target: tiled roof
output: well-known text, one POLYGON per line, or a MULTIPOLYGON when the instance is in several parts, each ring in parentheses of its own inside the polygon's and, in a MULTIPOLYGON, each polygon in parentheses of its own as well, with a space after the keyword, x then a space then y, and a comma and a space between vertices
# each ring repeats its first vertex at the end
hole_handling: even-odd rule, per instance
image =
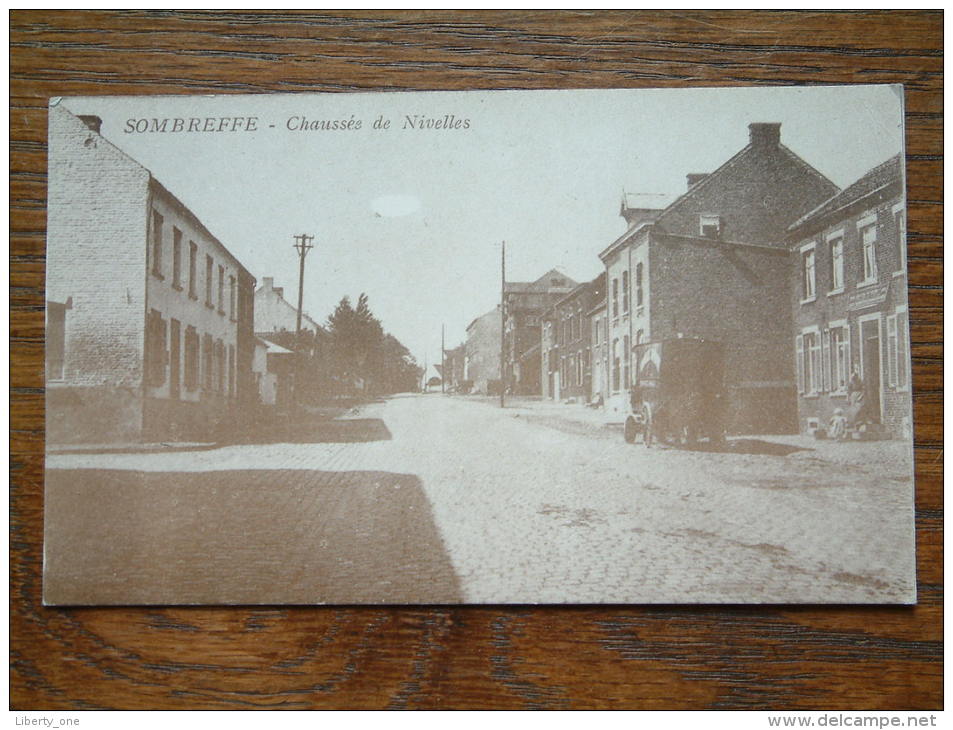
POLYGON ((814 209, 803 216, 787 229, 792 231, 841 209, 879 190, 884 189, 893 184, 902 182, 902 171, 900 155, 898 154, 870 170, 855 182, 814 209))

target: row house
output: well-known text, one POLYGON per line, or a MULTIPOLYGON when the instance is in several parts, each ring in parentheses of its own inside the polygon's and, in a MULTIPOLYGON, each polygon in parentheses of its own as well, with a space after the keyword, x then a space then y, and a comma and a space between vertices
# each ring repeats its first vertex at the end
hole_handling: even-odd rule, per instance
POLYGON ((447 392, 469 392, 470 387, 465 378, 466 345, 463 343, 451 349, 444 349, 442 362, 439 368, 441 378, 445 385, 447 392))
POLYGON ((253 327, 254 278, 202 222, 146 169, 102 137, 98 117, 74 115, 58 102, 49 109, 49 151, 56 164, 50 167, 47 255, 47 438, 52 442, 102 442, 125 440, 214 437, 224 424, 235 423, 235 410, 256 400, 252 369, 255 347, 253 327))
POLYGON ((883 163, 794 223, 790 229, 793 281, 790 304, 794 312, 793 350, 798 392, 797 409, 800 431, 810 433, 828 424, 836 408, 852 416, 852 391, 864 392, 866 419, 890 436, 910 438, 912 432, 908 318, 904 186, 901 159, 897 155, 883 163))
POLYGON ((488 312, 474 319, 466 328, 466 341, 464 345, 464 380, 470 384, 471 392, 486 395, 499 394, 501 385, 500 373, 502 334, 502 317, 500 307, 498 306, 488 312))
POLYGON ((605 294, 587 313, 587 320, 590 339, 590 348, 592 365, 591 370, 590 401, 593 405, 604 407, 610 395, 608 376, 609 358, 607 304, 605 294))
POLYGON ((541 347, 542 317, 555 302, 573 290, 579 284, 553 268, 533 282, 505 282, 504 291, 503 379, 508 391, 518 395, 538 396, 542 394, 541 373, 542 368, 541 347))
POLYGON ((633 348, 641 342, 684 337, 718 341, 726 345, 725 382, 729 399, 728 428, 737 434, 794 431, 797 396, 792 361, 787 230, 795 221, 840 191, 835 185, 780 142, 780 123, 749 124, 749 143, 711 174, 689 174, 686 191, 667 206, 653 207, 650 201, 624 202, 622 213, 628 224, 626 232, 599 254, 606 269, 607 361, 604 368, 608 420, 622 419, 633 378, 631 365, 633 348))
POLYGON ((605 301, 605 274, 603 273, 591 281, 577 286, 568 294, 556 302, 543 316, 541 340, 542 356, 542 395, 547 398, 558 400, 590 401, 592 394, 593 372, 590 313, 594 306, 605 301))
POLYGON ((265 370, 255 372, 262 404, 277 406, 281 410, 292 408, 294 400, 316 401, 326 395, 330 387, 327 375, 329 370, 325 361, 327 336, 326 330, 315 322, 306 312, 302 312, 300 334, 297 330, 298 308, 284 297, 284 288, 274 286, 274 277, 262 277, 262 285, 254 292, 254 332, 265 347, 265 370))

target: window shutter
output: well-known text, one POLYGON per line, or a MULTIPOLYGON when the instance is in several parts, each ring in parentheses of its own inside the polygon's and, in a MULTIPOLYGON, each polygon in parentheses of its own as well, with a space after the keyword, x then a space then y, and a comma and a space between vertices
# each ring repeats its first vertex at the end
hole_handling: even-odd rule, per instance
POLYGON ((886 318, 887 328, 887 378, 889 386, 897 386, 897 380, 897 318, 894 314, 886 318))
POLYGON ((804 388, 805 378, 804 375, 804 367, 805 363, 804 356, 803 335, 796 335, 796 366, 797 384, 798 392, 804 394, 804 388))
POLYGON ((821 387, 824 392, 828 392, 832 389, 830 384, 835 380, 831 373, 831 347, 830 342, 831 334, 831 330, 825 330, 821 337, 822 351, 822 382, 821 387))
POLYGON ((897 389, 905 389, 909 388, 908 368, 909 364, 908 359, 908 343, 907 320, 906 313, 897 313, 896 318, 897 337, 896 356, 897 389))

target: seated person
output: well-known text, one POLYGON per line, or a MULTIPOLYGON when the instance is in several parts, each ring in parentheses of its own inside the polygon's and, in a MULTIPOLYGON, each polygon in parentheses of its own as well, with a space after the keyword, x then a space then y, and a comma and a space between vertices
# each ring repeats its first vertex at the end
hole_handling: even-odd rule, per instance
POLYGON ((842 408, 836 408, 830 422, 828 432, 829 438, 841 440, 847 438, 848 420, 842 408))

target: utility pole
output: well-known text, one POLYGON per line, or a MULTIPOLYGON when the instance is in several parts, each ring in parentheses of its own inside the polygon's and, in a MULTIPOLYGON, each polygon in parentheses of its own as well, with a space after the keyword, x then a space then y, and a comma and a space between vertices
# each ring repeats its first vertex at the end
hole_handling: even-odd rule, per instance
POLYGON ((506 282, 505 269, 505 239, 502 243, 501 258, 501 330, 500 357, 500 373, 501 377, 500 390, 500 407, 505 408, 505 346, 506 312, 505 289, 506 282))
POLYGON ((446 394, 446 360, 445 356, 446 352, 445 349, 445 325, 442 323, 441 330, 441 390, 442 394, 446 394))
POLYGON ((303 233, 293 236, 296 242, 293 246, 297 251, 299 256, 299 283, 295 338, 295 366, 292 381, 292 403, 297 404, 296 392, 298 384, 302 354, 300 350, 301 346, 300 342, 303 306, 303 292, 305 261, 306 255, 313 247, 312 243, 314 236, 303 233))

